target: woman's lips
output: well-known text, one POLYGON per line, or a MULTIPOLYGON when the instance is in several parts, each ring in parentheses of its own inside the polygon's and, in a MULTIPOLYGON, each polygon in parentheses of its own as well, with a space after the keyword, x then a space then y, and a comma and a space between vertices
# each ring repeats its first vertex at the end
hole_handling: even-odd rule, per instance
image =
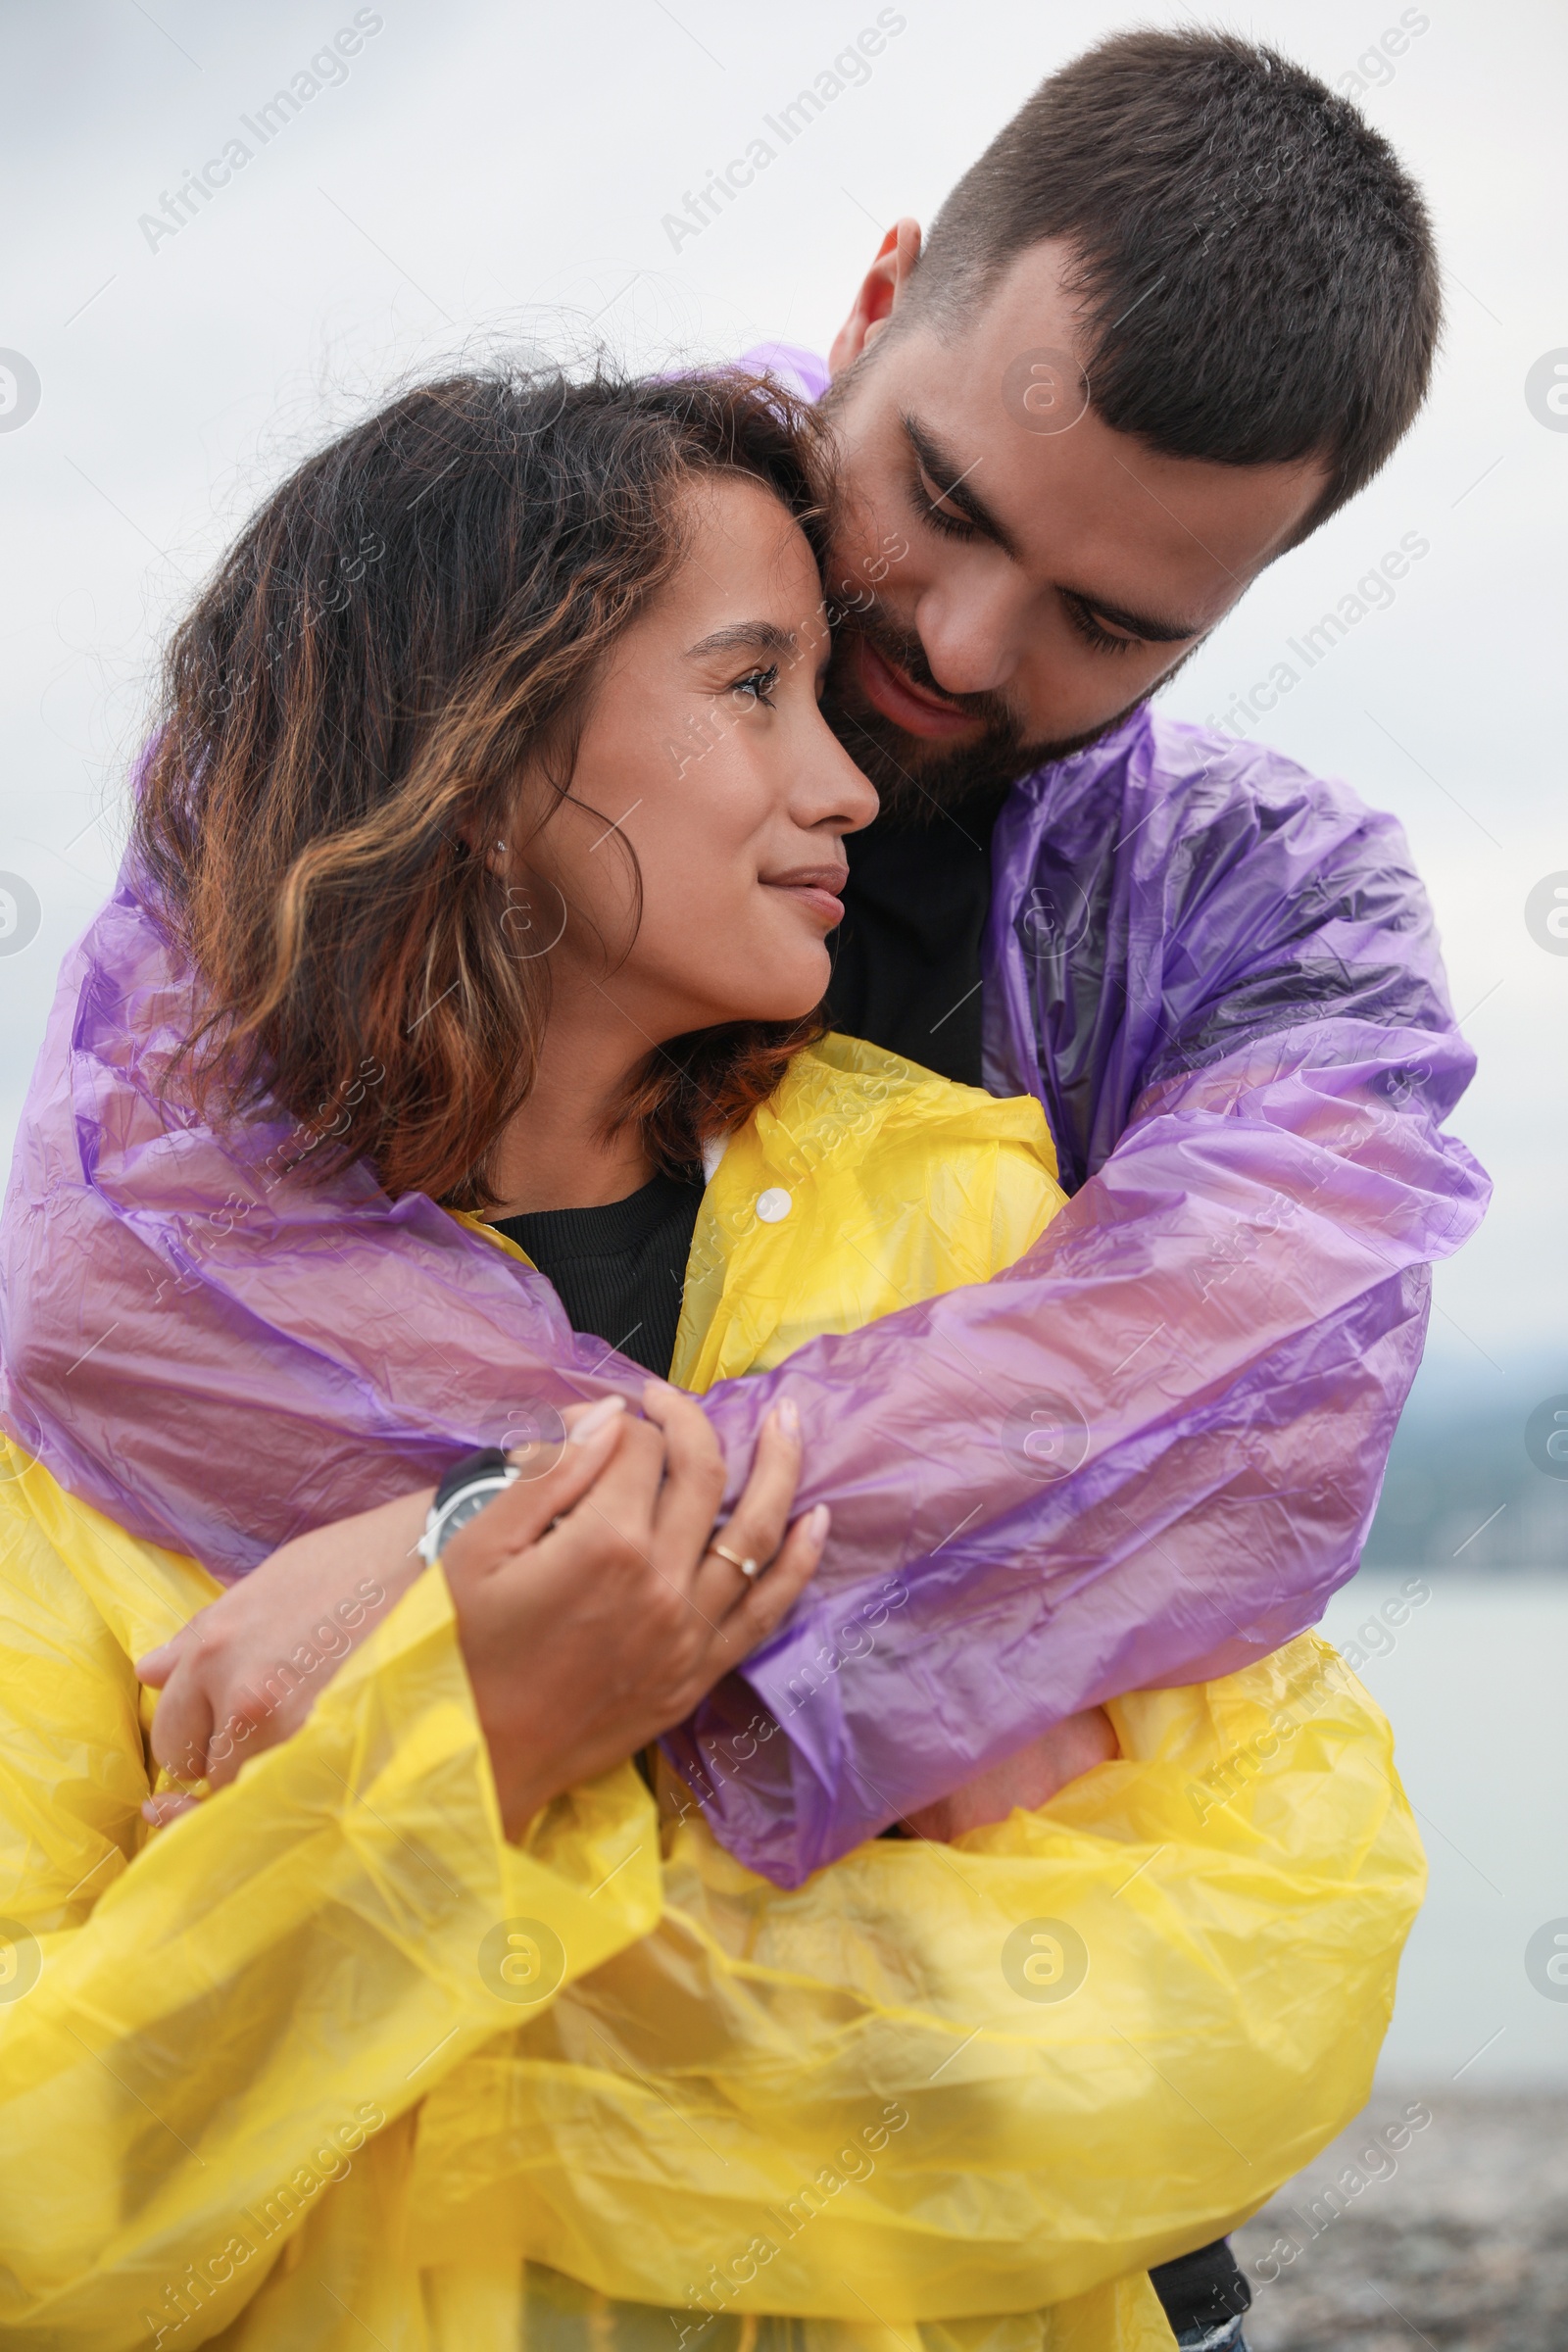
POLYGON ((976 731, 980 723, 967 713, 914 686, 902 672, 894 668, 863 636, 856 643, 856 663, 859 683, 874 708, 907 733, 930 739, 947 739, 976 731))
POLYGON ((814 869, 774 877, 763 877, 764 885, 787 894, 823 922, 827 929, 835 929, 843 922, 845 910, 842 900, 837 894, 844 886, 848 877, 848 868, 841 867, 829 869, 814 869))

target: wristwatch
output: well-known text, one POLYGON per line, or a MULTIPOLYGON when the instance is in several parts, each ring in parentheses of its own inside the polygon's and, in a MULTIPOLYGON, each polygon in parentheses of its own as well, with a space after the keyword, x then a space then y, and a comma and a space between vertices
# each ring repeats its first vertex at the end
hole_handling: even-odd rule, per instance
POLYGON ((501 1447, 484 1447, 466 1455, 449 1471, 437 1489, 417 1549, 426 1566, 433 1564, 453 1535, 522 1475, 501 1447))

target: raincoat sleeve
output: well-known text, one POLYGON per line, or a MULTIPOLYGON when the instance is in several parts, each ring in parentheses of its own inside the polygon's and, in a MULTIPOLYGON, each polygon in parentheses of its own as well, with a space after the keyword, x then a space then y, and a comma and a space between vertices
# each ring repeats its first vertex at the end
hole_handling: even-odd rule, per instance
MULTIPOLYGON (((777 1370, 713 1389, 709 1405, 738 1487, 761 1417, 782 1388, 802 1408, 808 1502, 835 1513, 823 1568, 788 1626, 701 1710, 681 1761, 734 1855, 791 1884, 1089 1702, 1134 1688, 1206 1679, 1258 1657, 1312 1622, 1355 1564, 1427 1323, 1429 1271, 1479 1223, 1487 1180, 1444 1124, 1473 1068, 1450 1009, 1430 912, 1396 824, 1274 755, 1137 717, 1104 743, 1017 786, 998 828, 985 964, 988 1086, 1043 1103, 1071 1200, 1033 1249, 1000 1277, 914 1302, 868 1329, 814 1340, 777 1370)), ((237 1575, 293 1535, 439 1478, 462 1451, 538 1436, 543 1413, 613 1388, 640 1398, 643 1373, 568 1324, 551 1286, 416 1194, 390 1200, 363 1163, 318 1183, 301 1164, 331 1133, 262 1115, 218 1129, 167 1110, 161 1079, 198 1005, 197 982, 128 876, 68 959, 21 1129, 0 1241, 0 1419, 63 1485, 131 1531, 237 1575)))
POLYGON ((629 1767, 547 1810, 519 1847, 506 1842, 443 1579, 430 1570, 337 1675, 302 1730, 187 1816, 150 1838, 138 1810, 150 1787, 131 1661, 12 1484, 4 1497, 4 1709, 0 1766, 0 2340, 100 2352, 157 2341, 195 2297, 208 2334, 244 2306, 326 2184, 372 2158, 373 2140, 482 2041, 518 2021, 503 1966, 509 1954, 546 1952, 541 1991, 599 1965, 660 1915, 651 1801, 629 1767))
POLYGON ((789 1885, 1074 1711, 1133 1689, 1199 1682, 1240 1668, 1310 1625, 1356 1565, 1428 1322, 1430 1261, 1451 1254, 1481 1219, 1488 1181, 1445 1124, 1474 1066, 1453 1018, 1426 900, 1396 823, 1271 754, 1142 717, 1114 744, 1032 780, 1002 818, 987 962, 988 1083, 1044 1101, 1071 1200, 1017 1266, 845 1336, 818 1338, 772 1374, 715 1388, 706 1401, 735 1465, 781 1392, 798 1401, 806 1435, 804 1502, 831 1501, 829 1561, 786 1627, 704 1705, 679 1753, 727 1847, 789 1885))

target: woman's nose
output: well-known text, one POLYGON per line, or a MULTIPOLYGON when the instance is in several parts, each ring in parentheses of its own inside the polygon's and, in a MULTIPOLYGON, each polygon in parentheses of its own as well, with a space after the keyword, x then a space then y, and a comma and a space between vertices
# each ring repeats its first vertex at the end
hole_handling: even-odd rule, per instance
POLYGON ((817 811, 802 820, 813 826, 831 822, 841 834, 858 831, 870 823, 878 813, 880 803, 874 786, 838 740, 824 720, 819 720, 821 736, 820 772, 810 798, 817 811))

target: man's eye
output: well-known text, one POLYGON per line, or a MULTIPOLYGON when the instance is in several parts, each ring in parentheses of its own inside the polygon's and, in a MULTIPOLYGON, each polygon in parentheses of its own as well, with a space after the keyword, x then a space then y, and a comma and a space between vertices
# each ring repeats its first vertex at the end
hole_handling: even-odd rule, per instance
POLYGON ((773 709, 772 692, 778 681, 779 672, 777 663, 756 669, 733 681, 729 691, 742 697, 753 706, 760 703, 773 709))
POLYGON ((1076 597, 1064 596, 1064 602, 1070 618, 1076 630, 1089 644, 1099 650, 1122 653, 1143 647, 1147 641, 1134 635, 1117 634, 1104 627, 1092 609, 1076 597))
POLYGON ((933 481, 923 466, 917 464, 914 477, 916 506, 925 521, 938 531, 956 537, 969 538, 973 535, 973 524, 959 511, 947 503, 948 494, 933 481))

